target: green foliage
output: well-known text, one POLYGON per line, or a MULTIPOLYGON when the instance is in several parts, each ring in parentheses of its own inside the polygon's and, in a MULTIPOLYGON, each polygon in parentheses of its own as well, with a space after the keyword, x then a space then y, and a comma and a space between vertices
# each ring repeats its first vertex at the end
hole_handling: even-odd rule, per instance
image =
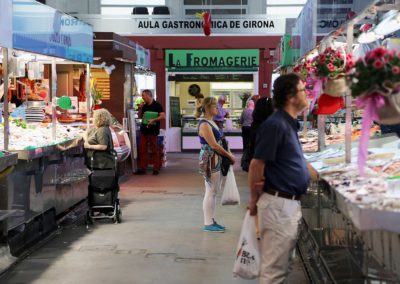
POLYGON ((102 92, 98 89, 96 84, 93 84, 93 86, 91 90, 92 95, 94 102, 95 106, 96 105, 98 104, 101 103, 101 98, 102 100, 103 96, 102 92))

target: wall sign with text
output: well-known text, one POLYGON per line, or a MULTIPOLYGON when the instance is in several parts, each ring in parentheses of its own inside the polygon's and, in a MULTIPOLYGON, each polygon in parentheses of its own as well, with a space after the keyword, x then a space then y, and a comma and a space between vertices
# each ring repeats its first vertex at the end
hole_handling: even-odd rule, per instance
MULTIPOLYGON (((246 33, 272 35, 271 34, 279 35, 285 32, 285 19, 212 19, 211 24, 211 29, 213 34, 229 34, 246 33)), ((148 32, 155 33, 163 32, 164 33, 203 33, 203 22, 197 19, 137 19, 135 22, 135 29, 139 34, 148 32)))
POLYGON ((214 49, 212 50, 208 49, 206 50, 166 50, 166 67, 171 68, 238 68, 259 67, 259 49, 232 49, 228 50, 224 49, 214 49))

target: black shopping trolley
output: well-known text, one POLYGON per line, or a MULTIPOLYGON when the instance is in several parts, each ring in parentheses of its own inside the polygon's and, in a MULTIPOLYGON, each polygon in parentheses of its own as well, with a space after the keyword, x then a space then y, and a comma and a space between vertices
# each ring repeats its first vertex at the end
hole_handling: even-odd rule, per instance
POLYGON ((110 159, 113 159, 113 167, 109 168, 101 168, 97 162, 96 164, 96 156, 104 155, 104 151, 94 151, 90 158, 88 156, 87 163, 88 167, 91 172, 89 176, 88 197, 88 210, 86 216, 86 225, 93 224, 95 219, 109 219, 116 223, 121 223, 121 210, 118 196, 119 188, 117 166, 117 154, 115 150, 109 151, 110 159))

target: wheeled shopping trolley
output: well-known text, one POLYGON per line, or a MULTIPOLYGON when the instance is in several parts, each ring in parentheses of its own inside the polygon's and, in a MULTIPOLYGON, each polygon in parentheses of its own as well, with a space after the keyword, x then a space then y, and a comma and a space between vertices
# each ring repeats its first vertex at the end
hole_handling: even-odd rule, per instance
POLYGON ((93 224, 95 219, 109 219, 116 223, 121 223, 121 210, 118 196, 119 188, 117 166, 117 154, 113 149, 110 153, 114 160, 114 166, 111 168, 96 168, 96 156, 101 151, 95 151, 88 161, 88 167, 91 172, 89 176, 88 197, 88 209, 86 215, 86 225, 93 224))

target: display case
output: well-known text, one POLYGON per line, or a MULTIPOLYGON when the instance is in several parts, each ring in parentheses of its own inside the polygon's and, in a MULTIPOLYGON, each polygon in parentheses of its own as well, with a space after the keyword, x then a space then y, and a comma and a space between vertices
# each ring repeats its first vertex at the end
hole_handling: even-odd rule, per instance
MULTIPOLYGON (((386 180, 398 172, 399 142, 398 137, 391 135, 371 139, 369 146, 370 155, 368 164, 373 168, 366 171, 369 176, 359 177, 356 165, 347 165, 343 164, 331 165, 320 171, 322 179, 317 183, 312 183, 306 195, 301 198, 303 219, 301 226, 298 247, 302 259, 313 283, 399 283, 400 275, 399 239, 400 225, 398 221, 400 214, 400 204, 397 196, 398 188, 390 189, 386 180)), ((321 161, 327 165, 332 159, 322 158, 323 153, 316 153, 313 158, 308 157, 308 161, 314 166, 321 161)), ((341 145, 330 145, 325 152, 341 148, 341 145)), ((353 142, 352 148, 356 148, 356 142, 353 142)))
MULTIPOLYGON (((200 148, 200 144, 197 132, 197 128, 199 119, 198 119, 191 115, 183 115, 182 118, 181 143, 182 147, 182 151, 199 150, 200 148)), ((230 150, 243 150, 243 144, 241 134, 241 127, 238 122, 240 118, 237 116, 232 116, 231 118, 225 119, 224 126, 224 134, 229 144, 230 150)))

